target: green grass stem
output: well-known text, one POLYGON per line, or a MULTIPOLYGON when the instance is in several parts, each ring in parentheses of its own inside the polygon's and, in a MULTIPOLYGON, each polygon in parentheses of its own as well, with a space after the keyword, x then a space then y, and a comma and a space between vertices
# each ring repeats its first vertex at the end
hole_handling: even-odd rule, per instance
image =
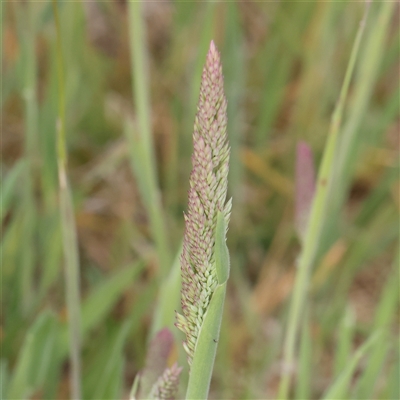
POLYGON ((369 7, 367 6, 362 20, 359 27, 353 47, 338 101, 333 114, 329 133, 318 177, 315 196, 313 200, 309 221, 299 262, 289 313, 287 331, 284 344, 283 368, 279 391, 279 398, 285 400, 288 398, 291 378, 291 370, 295 362, 296 341, 299 329, 299 326, 304 309, 309 284, 310 272, 315 258, 316 250, 322 226, 321 222, 325 213, 326 207, 328 200, 328 187, 333 175, 334 157, 338 142, 338 138, 345 102, 354 68, 359 51, 361 41, 365 28, 369 7))
POLYGON ((226 289, 226 284, 217 286, 212 297, 204 319, 198 339, 192 364, 189 379, 186 395, 186 400, 203 399, 207 399, 211 380, 214 363, 218 344, 220 328, 222 319, 226 289))
POLYGON ((296 384, 296 399, 306 399, 310 398, 310 391, 312 379, 313 353, 313 345, 310 326, 310 321, 309 317, 308 312, 306 312, 302 327, 300 347, 299 354, 299 373, 296 384))
POLYGON ((22 82, 22 96, 24 100, 24 120, 25 130, 24 153, 27 165, 22 178, 24 183, 23 188, 23 201, 21 205, 21 210, 24 217, 24 225, 22 233, 21 241, 26 244, 24 251, 21 255, 22 266, 20 275, 21 281, 22 309, 26 316, 31 309, 34 303, 34 268, 36 256, 34 242, 36 234, 37 216, 35 208, 34 184, 38 168, 38 110, 37 87, 37 74, 38 70, 35 50, 36 46, 36 33, 34 17, 34 6, 30 3, 23 7, 19 5, 15 7, 19 32, 22 44, 21 55, 25 67, 21 74, 22 82))
POLYGON ((212 375, 219 337, 225 300, 227 281, 229 277, 230 266, 229 255, 225 240, 226 228, 225 218, 221 212, 218 212, 215 239, 215 262, 218 281, 218 285, 213 293, 203 321, 197 341, 190 373, 186 396, 186 400, 203 399, 207 399, 212 375))
POLYGON ((71 397, 74 399, 81 399, 81 324, 80 291, 79 261, 76 232, 75 219, 72 198, 68 182, 67 173, 66 130, 64 68, 63 69, 64 62, 62 52, 61 33, 57 2, 53 0, 53 7, 56 29, 57 51, 58 88, 58 106, 57 129, 57 148, 59 191, 59 201, 64 257, 65 285, 66 283, 66 298, 68 314, 69 339, 71 370, 71 397))
POLYGON ((152 135, 151 120, 149 74, 149 63, 146 42, 146 36, 145 23, 143 15, 143 6, 141 1, 128 2, 129 18, 131 58, 132 87, 138 125, 137 134, 137 149, 141 154, 141 161, 140 170, 136 170, 136 178, 143 183, 141 185, 141 194, 149 216, 152 234, 154 238, 158 254, 162 277, 166 276, 171 265, 172 260, 171 251, 169 245, 159 186, 157 180, 156 163, 155 159, 152 135))
MULTIPOLYGON (((349 186, 354 173, 358 156, 366 141, 365 136, 367 129, 361 129, 364 123, 371 97, 375 88, 377 78, 385 51, 385 44, 395 3, 389 2, 374 2, 371 6, 371 11, 377 9, 376 13, 371 13, 370 28, 366 36, 354 76, 353 92, 349 104, 346 121, 343 125, 342 132, 335 154, 335 172, 329 186, 329 204, 330 214, 324 223, 325 227, 321 240, 331 242, 336 234, 338 221, 341 221, 340 215, 341 209, 345 201, 349 186)), ((376 130, 383 133, 383 126, 376 130)))
POLYGON ((334 360, 334 377, 338 376, 348 363, 352 350, 353 344, 355 324, 355 317, 354 312, 350 306, 345 311, 340 326, 339 324, 338 335, 334 360))
POLYGON ((342 372, 337 379, 325 393, 322 398, 325 400, 339 399, 348 398, 348 387, 352 376, 357 366, 361 359, 370 349, 372 347, 377 345, 376 343, 379 338, 381 334, 380 332, 375 332, 358 349, 351 358, 342 372))

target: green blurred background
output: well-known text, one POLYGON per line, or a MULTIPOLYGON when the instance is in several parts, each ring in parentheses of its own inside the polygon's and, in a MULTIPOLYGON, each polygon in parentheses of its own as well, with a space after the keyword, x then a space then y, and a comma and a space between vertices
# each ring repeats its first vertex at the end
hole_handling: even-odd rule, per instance
MULTIPOLYGON (((179 306, 174 278, 166 278, 178 253, 183 233, 192 150, 192 131, 202 68, 211 38, 221 53, 228 106, 228 132, 231 146, 230 193, 234 200, 228 239, 232 266, 222 330, 210 394, 211 399, 276 399, 288 307, 301 246, 294 223, 296 145, 301 140, 309 143, 318 169, 353 43, 366 5, 355 1, 273 2, 144 2, 141 16, 145 35, 139 38, 125 0, 105 2, 58 1, 65 79, 67 172, 72 193, 79 257, 82 323, 82 392, 85 399, 127 398, 134 376, 143 366, 147 342, 154 327, 166 323, 177 338, 176 352, 170 357, 185 365, 180 336, 173 324, 173 312, 163 312, 164 323, 153 322, 160 318, 159 293, 172 311, 179 306), (150 107, 149 129, 153 154, 139 151, 142 118, 134 78, 135 68, 130 56, 137 43, 142 43, 149 83, 143 76, 144 88, 150 107), (156 229, 157 221, 162 220, 162 229, 156 229)), ((343 398, 399 399, 399 187, 399 5, 393 2, 372 2, 344 113, 335 162, 335 173, 313 267, 310 290, 299 339, 298 363, 293 367, 292 399, 319 398, 349 363, 356 348, 375 332, 381 332, 373 348, 357 365, 343 393, 343 398)), ((2 287, 1 346, 2 398, 62 399, 70 397, 67 324, 63 250, 57 174, 56 123, 59 98, 56 63, 57 44, 53 10, 50 1, 2 2, 2 30, 1 239, 2 287)))

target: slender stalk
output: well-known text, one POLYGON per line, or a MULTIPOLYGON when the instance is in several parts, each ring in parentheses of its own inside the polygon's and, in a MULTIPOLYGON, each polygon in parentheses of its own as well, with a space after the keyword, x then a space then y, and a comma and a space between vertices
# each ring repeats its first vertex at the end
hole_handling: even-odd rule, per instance
POLYGON ((218 286, 214 292, 199 336, 195 354, 191 368, 186 395, 186 400, 201 399, 207 399, 214 365, 220 330, 222 319, 224 303, 226 292, 226 282, 222 285, 218 286))
POLYGON ((156 165, 151 128, 151 116, 149 92, 150 92, 148 78, 148 59, 145 45, 146 43, 146 34, 141 1, 129 1, 128 6, 129 16, 131 58, 132 78, 132 88, 137 115, 138 127, 136 144, 140 150, 141 154, 140 156, 141 160, 140 171, 135 171, 141 190, 143 199, 149 216, 151 228, 157 249, 162 275, 166 277, 172 261, 172 257, 167 238, 167 233, 164 218, 156 169, 156 165))
MULTIPOLYGON (((362 54, 358 66, 352 89, 352 100, 348 108, 346 121, 343 125, 341 138, 335 158, 335 175, 329 189, 330 205, 329 203, 330 215, 325 217, 324 233, 321 240, 325 242, 333 242, 333 235, 337 232, 340 210, 344 203, 351 180, 354 175, 360 147, 360 143, 364 143, 367 132, 362 128, 371 98, 376 86, 376 82, 382 62, 387 51, 385 44, 391 29, 390 22, 396 3, 388 1, 386 2, 375 2, 376 15, 370 20, 371 28, 366 36, 362 54), (342 188, 337 191, 337 187, 342 188)), ((382 127, 378 128, 382 136, 385 129, 382 127)), ((398 111, 398 100, 395 107, 398 111)), ((382 114, 381 120, 385 119, 382 114)))
POLYGON ((34 10, 31 2, 23 7, 20 5, 16 5, 15 9, 17 17, 18 30, 21 36, 22 52, 25 67, 23 72, 23 95, 25 106, 25 116, 24 114, 25 127, 24 154, 28 164, 23 179, 24 183, 23 188, 24 194, 22 197, 22 213, 24 216, 24 225, 21 240, 25 245, 24 252, 21 253, 21 295, 22 299, 21 303, 23 312, 26 313, 33 308, 34 300, 34 266, 36 262, 36 253, 34 248, 34 244, 36 235, 37 213, 35 211, 34 181, 38 171, 38 119, 37 82, 37 64, 35 48, 36 42, 34 16, 34 10))
POLYGON ((57 63, 59 94, 58 99, 57 138, 57 148, 60 212, 62 231, 64 256, 65 268, 64 267, 66 286, 66 298, 68 313, 69 341, 70 351, 71 373, 71 397, 75 400, 81 398, 81 362, 80 358, 81 338, 80 282, 79 277, 79 262, 77 246, 76 230, 71 195, 66 171, 67 163, 66 140, 65 95, 63 60, 60 24, 56 0, 52 1, 56 28, 57 50, 57 63))
POLYGON ((294 289, 290 307, 287 332, 284 344, 284 356, 282 374, 282 378, 280 383, 279 394, 279 399, 287 399, 289 394, 291 371, 294 365, 296 341, 303 312, 310 279, 310 271, 314 261, 319 237, 321 232, 323 218, 328 200, 328 191, 329 183, 333 176, 334 162, 334 156, 338 143, 338 136, 342 118, 344 106, 354 68, 364 31, 369 9, 369 3, 368 3, 357 33, 345 75, 338 102, 335 108, 332 118, 330 128, 321 166, 319 170, 315 196, 313 200, 309 221, 304 240, 304 246, 299 261, 294 289))

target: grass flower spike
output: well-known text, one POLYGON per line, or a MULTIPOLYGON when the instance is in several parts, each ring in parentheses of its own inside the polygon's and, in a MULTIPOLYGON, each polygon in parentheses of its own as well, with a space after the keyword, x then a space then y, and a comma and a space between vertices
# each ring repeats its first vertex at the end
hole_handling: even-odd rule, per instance
MULTIPOLYGON (((231 209, 231 201, 226 202, 229 162, 229 148, 227 140, 227 102, 224 94, 222 68, 219 54, 212 40, 202 75, 199 101, 195 120, 193 137, 194 149, 192 157, 193 168, 190 177, 188 213, 184 216, 186 225, 181 260, 182 284, 182 305, 183 315, 177 314, 177 327, 187 335, 184 344, 192 374, 198 356, 200 360, 205 355, 197 354, 202 351, 201 336, 210 335, 205 346, 213 346, 212 352, 205 357, 211 357, 210 378, 215 355, 217 338, 221 321, 226 282, 229 272, 229 261, 225 241, 225 237, 231 209), (207 313, 210 321, 207 322, 207 313), (221 295, 216 293, 221 290, 221 295), (213 330, 215 334, 211 338, 213 330)), ((199 361, 200 368, 206 367, 199 361)), ((188 394, 191 385, 189 380, 188 394)))
POLYGON ((151 342, 146 357, 145 368, 137 374, 131 392, 131 400, 139 400, 143 399, 150 400, 174 400, 177 392, 179 383, 179 379, 182 368, 175 364, 168 368, 168 361, 173 350, 174 340, 172 333, 167 327, 158 332, 151 342))
POLYGON ((179 382, 179 378, 182 368, 175 363, 171 367, 166 369, 161 377, 157 381, 154 385, 150 394, 149 398, 157 400, 171 400, 175 399, 175 396, 178 389, 179 382))

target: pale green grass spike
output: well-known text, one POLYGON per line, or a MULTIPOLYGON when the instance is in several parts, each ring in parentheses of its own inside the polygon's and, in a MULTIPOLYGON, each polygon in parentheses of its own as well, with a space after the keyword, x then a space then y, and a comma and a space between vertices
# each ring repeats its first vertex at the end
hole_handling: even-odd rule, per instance
POLYGON ((210 45, 202 75, 199 100, 195 120, 193 138, 194 149, 192 159, 193 167, 190 177, 189 204, 185 219, 186 225, 181 258, 182 288, 182 305, 183 315, 177 314, 176 326, 186 334, 186 340, 183 345, 188 357, 188 361, 191 368, 186 399, 207 399, 217 346, 223 311, 227 280, 229 276, 229 254, 226 245, 226 233, 230 215, 231 201, 226 202, 230 150, 227 141, 227 102, 224 94, 222 68, 219 54, 213 41, 210 45))

